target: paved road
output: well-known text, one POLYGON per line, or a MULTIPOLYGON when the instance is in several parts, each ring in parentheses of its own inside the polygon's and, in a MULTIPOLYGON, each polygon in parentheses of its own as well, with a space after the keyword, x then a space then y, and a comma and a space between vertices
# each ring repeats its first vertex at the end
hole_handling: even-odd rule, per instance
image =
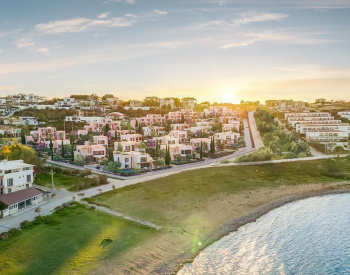
MULTIPOLYGON (((8 231, 11 228, 19 227, 20 223, 26 220, 31 221, 39 214, 34 211, 37 206, 32 206, 16 213, 15 215, 8 216, 0 220, 0 233, 8 231)), ((72 200, 72 195, 70 192, 63 189, 59 189, 61 190, 56 190, 56 196, 49 199, 43 204, 38 205, 41 209, 41 215, 47 215, 51 214, 53 209, 56 207, 72 200)))
POLYGON ((254 142, 255 142, 255 148, 258 149, 264 147, 264 145, 260 134, 258 130, 257 129, 256 123, 254 115, 254 112, 250 112, 248 113, 250 124, 251 130, 254 142))

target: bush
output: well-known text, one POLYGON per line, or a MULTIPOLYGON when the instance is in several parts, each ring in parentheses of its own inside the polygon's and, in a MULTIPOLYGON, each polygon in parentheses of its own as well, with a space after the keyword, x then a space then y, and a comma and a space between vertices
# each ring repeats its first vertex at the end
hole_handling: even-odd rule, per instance
POLYGON ((20 223, 20 228, 22 229, 26 229, 30 227, 31 223, 27 220, 24 221, 20 223))
POLYGON ((8 240, 11 236, 12 235, 8 232, 4 232, 0 234, 0 240, 3 241, 8 240))
POLYGON ((272 153, 270 149, 266 148, 260 148, 258 150, 246 155, 243 155, 237 158, 235 162, 249 162, 260 161, 264 161, 271 160, 272 158, 272 153))
POLYGON ((92 171, 90 169, 87 169, 80 171, 80 174, 82 177, 86 177, 92 175, 92 171))
POLYGON ((16 236, 21 234, 22 233, 20 229, 14 228, 11 229, 7 232, 10 233, 11 236, 16 236))
POLYGON ((51 215, 47 216, 43 216, 41 220, 42 220, 42 222, 48 225, 56 225, 60 223, 59 220, 58 220, 51 215))

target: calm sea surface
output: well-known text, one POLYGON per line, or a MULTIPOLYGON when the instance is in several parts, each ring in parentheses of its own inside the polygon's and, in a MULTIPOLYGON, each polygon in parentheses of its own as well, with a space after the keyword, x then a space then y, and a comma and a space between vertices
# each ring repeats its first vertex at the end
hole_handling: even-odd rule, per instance
POLYGON ((207 248, 197 256, 192 264, 187 264, 179 271, 177 275, 192 274, 324 274, 350 274, 350 194, 342 194, 307 199, 291 203, 274 210, 263 216, 256 221, 239 228, 238 232, 232 232, 207 248))

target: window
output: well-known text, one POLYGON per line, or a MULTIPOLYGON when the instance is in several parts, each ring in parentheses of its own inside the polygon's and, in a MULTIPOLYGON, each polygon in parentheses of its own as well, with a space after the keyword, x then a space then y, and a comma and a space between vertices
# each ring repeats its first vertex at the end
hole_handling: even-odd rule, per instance
POLYGON ((10 188, 8 188, 8 193, 11 193, 12 191, 12 189, 10 188))
POLYGON ((13 186, 13 178, 9 178, 8 180, 7 178, 7 185, 8 187, 13 186))
POLYGON ((27 182, 31 182, 31 175, 27 175, 27 182))

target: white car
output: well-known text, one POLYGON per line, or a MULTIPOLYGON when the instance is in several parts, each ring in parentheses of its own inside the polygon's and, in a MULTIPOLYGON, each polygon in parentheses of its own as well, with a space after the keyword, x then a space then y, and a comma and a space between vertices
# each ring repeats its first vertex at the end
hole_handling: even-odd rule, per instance
POLYGON ((220 164, 219 162, 215 162, 210 165, 212 166, 216 166, 220 164))

